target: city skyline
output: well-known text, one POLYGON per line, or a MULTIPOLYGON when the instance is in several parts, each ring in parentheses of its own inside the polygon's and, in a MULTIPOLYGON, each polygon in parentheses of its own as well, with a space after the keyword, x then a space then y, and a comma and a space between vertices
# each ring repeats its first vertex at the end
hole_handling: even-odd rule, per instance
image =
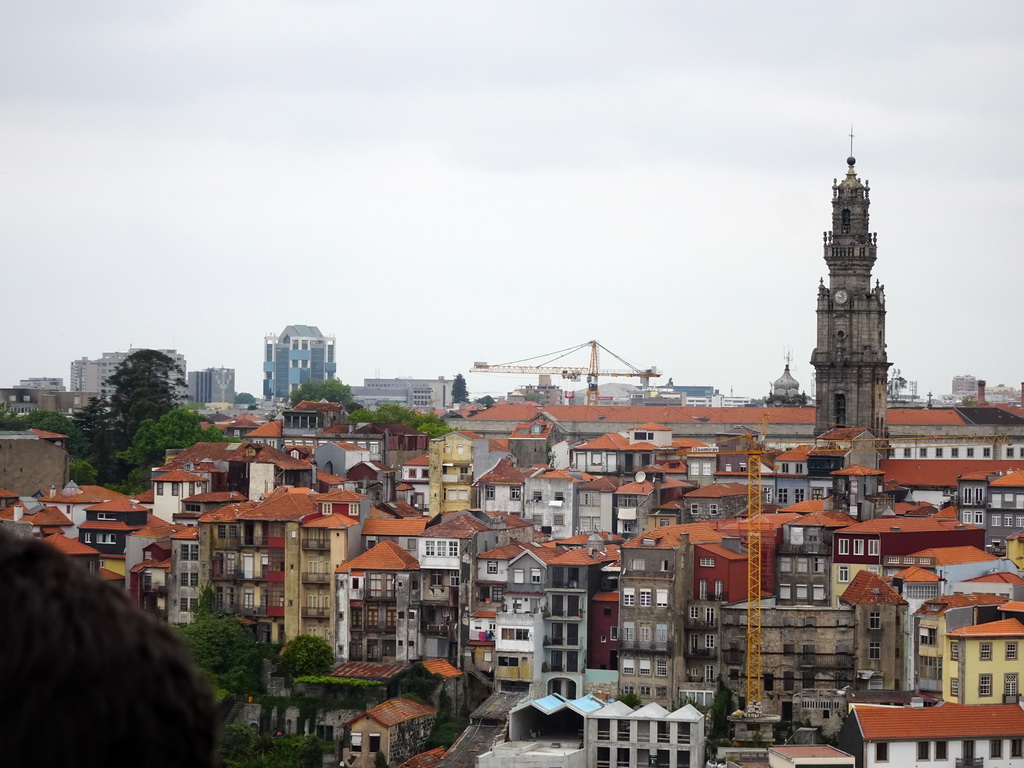
POLYGON ((814 4, 736 10, 713 5, 518 4, 488 8, 442 0, 426 9, 404 1, 371 7, 256 2, 240 25, 229 3, 183 3, 161 9, 114 3, 94 12, 66 2, 5 9, 0 63, 19 76, 0 84, 4 162, 0 246, 7 257, 11 317, 33 317, 32 332, 5 338, 0 381, 67 375, 70 360, 128 346, 179 349, 194 369, 233 367, 238 390, 260 394, 260 338, 293 322, 313 323, 338 338, 338 379, 355 385, 372 376, 466 376, 471 394, 500 393, 531 380, 468 374, 474 360, 502 363, 596 339, 640 368, 655 365, 677 383, 712 384, 724 392, 764 397, 792 350, 792 373, 810 395, 817 279, 827 274, 818 239, 828 227, 832 179, 843 177, 852 121, 858 175, 872 184, 872 230, 879 234, 875 275, 886 286, 888 359, 924 395, 945 393, 953 376, 970 373, 995 385, 1019 386, 1024 374, 1004 348, 1016 325, 1016 287, 1024 282, 1013 228, 1024 176, 1015 91, 1024 71, 1017 41, 1024 10, 1011 3, 993 4, 983 16, 958 3, 873 5, 849 19, 814 4), (48 304, 68 311, 41 313, 30 286, 46 286, 48 304))

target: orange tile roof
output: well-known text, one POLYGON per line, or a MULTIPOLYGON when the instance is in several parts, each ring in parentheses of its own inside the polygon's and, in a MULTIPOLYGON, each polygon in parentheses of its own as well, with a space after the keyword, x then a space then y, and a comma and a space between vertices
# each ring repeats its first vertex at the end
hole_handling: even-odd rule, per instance
POLYGON ((105 581, 113 581, 124 582, 125 578, 123 575, 104 567, 97 568, 97 575, 105 581))
POLYGON ((129 532, 133 532, 143 527, 142 525, 130 526, 123 522, 107 521, 87 521, 79 525, 79 530, 103 530, 129 532))
POLYGON ((1008 602, 1007 597, 990 593, 959 593, 927 599, 918 613, 942 613, 951 608, 955 608, 979 605, 992 605, 1001 606, 1008 602))
POLYGON ((362 536, 403 536, 412 537, 419 536, 424 530, 430 518, 423 516, 414 518, 369 518, 363 523, 362 536))
POLYGON ((522 552, 528 549, 534 549, 537 545, 514 542, 507 545, 502 546, 480 553, 477 557, 478 560, 508 560, 518 555, 522 552))
POLYGON ((569 537, 551 542, 559 546, 585 546, 589 544, 591 536, 598 536, 602 542, 609 543, 622 543, 626 539, 618 534, 605 531, 590 533, 582 533, 569 537))
POLYGON ((258 427, 247 434, 245 438, 279 437, 283 437, 283 421, 275 420, 258 427))
POLYGON ((1024 471, 1018 470, 1004 475, 989 483, 990 487, 1024 487, 1024 471))
POLYGON ((446 751, 444 747, 437 747, 409 758, 405 761, 395 768, 436 768, 441 761, 446 751))
POLYGON ((503 458, 488 472, 481 477, 476 481, 476 485, 504 484, 519 485, 523 484, 528 473, 516 467, 513 461, 507 458, 503 458))
POLYGON ((649 431, 667 431, 672 432, 671 428, 664 425, 658 424, 651 422, 646 422, 629 428, 628 431, 634 431, 638 430, 649 431))
POLYGON ((171 538, 177 540, 182 540, 199 539, 199 528, 196 526, 189 526, 177 531, 171 535, 171 538))
POLYGON ((995 637, 999 636, 1010 637, 1019 637, 1024 636, 1024 626, 1018 618, 1009 618, 1001 620, 968 626, 946 633, 950 637, 995 637))
MULTIPOLYGON (((848 514, 834 510, 822 510, 805 514, 788 524, 794 526, 821 526, 829 528, 843 528, 854 524, 858 522, 848 514)), ((781 508, 779 513, 799 512, 792 508, 797 505, 781 508)))
POLYGON ((317 502, 346 502, 348 503, 359 502, 368 497, 356 492, 343 489, 333 489, 327 493, 321 494, 315 494, 314 499, 317 502))
POLYGON ((907 605, 906 601, 888 584, 878 575, 865 569, 858 572, 840 597, 840 601, 851 604, 874 604, 907 605))
POLYGON ((791 462, 802 462, 807 460, 808 454, 812 447, 811 445, 801 445, 788 449, 774 458, 776 462, 782 461, 791 462))
POLYGON ((36 437, 43 439, 65 439, 69 436, 61 434, 33 428, 31 427, 29 431, 36 435, 36 437))
POLYGON ((935 565, 947 565, 977 562, 983 562, 1000 559, 996 556, 972 546, 958 546, 954 547, 929 548, 910 554, 916 557, 935 557, 935 565))
POLYGON ((481 610, 472 614, 472 618, 496 618, 496 611, 492 610, 481 610))
POLYGON ((354 558, 338 566, 336 573, 347 573, 353 570, 375 570, 394 571, 419 570, 419 561, 393 541, 386 540, 354 558))
POLYGON ((345 529, 356 525, 359 523, 352 518, 339 513, 334 513, 326 515, 315 513, 313 517, 305 519, 300 523, 302 528, 310 528, 345 529))
POLYGON ((995 737, 1018 736, 1024 732, 1024 711, 1017 704, 963 705, 947 702, 940 705, 922 708, 906 707, 885 707, 854 704, 852 708, 866 741, 905 740, 909 741, 934 739, 945 740, 961 738, 980 739, 995 737))
POLYGON ((1000 605, 1000 611, 1024 612, 1024 601, 1018 600, 1008 601, 1000 605))
POLYGON ((880 476, 886 474, 881 470, 855 464, 829 473, 833 476, 880 476))
POLYGON ((578 548, 565 551, 549 561, 549 563, 555 565, 578 566, 586 566, 595 564, 605 562, 609 559, 618 559, 614 555, 609 557, 599 551, 597 557, 591 557, 588 549, 584 548, 578 548))
POLYGON ((619 487, 621 481, 617 478, 612 476, 600 476, 585 483, 580 486, 580 490, 603 492, 613 491, 619 487))
POLYGON ((818 500, 807 500, 782 507, 779 511, 786 512, 807 513, 825 511, 825 499, 818 500))
POLYGON ((134 500, 141 504, 152 504, 155 499, 155 495, 153 489, 148 489, 140 493, 135 495, 134 500))
POLYGON ((916 583, 932 583, 940 581, 939 575, 932 571, 927 570, 918 566, 911 566, 893 575, 893 578, 900 578, 907 582, 916 583))
POLYGON ((746 560, 749 556, 745 553, 740 553, 727 548, 718 543, 708 542, 704 543, 699 543, 695 544, 695 548, 703 551, 713 556, 735 561, 742 560, 746 560))
POLYGON ((891 425, 909 426, 913 425, 958 426, 965 424, 963 417, 955 409, 937 408, 928 409, 920 408, 889 408, 887 412, 887 422, 891 425))
POLYGON ((523 404, 497 403, 490 408, 470 416, 467 420, 498 420, 519 422, 528 421, 535 418, 541 409, 538 405, 531 403, 523 404))
POLYGON ((1024 585, 1024 579, 1016 573, 1010 572, 1000 572, 996 573, 987 574, 966 580, 966 582, 995 583, 1002 583, 1014 585, 1024 585))
POLYGON ((237 519, 244 520, 279 521, 298 521, 305 517, 318 511, 312 493, 292 492, 285 488, 276 488, 267 498, 248 509, 240 510, 237 515, 237 519))
POLYGON ((86 507, 86 511, 119 512, 149 512, 148 508, 134 502, 127 497, 120 497, 86 507))
POLYGON ((430 706, 416 702, 410 699, 400 698, 395 698, 386 701, 366 711, 365 715, 373 719, 385 727, 391 727, 407 720, 436 714, 437 710, 430 706))
POLYGON ((840 530, 844 533, 879 533, 900 531, 905 532, 920 532, 962 530, 979 530, 978 526, 963 523, 953 520, 944 520, 933 518, 899 518, 886 516, 858 523, 840 530))
POLYGON ((195 474, 178 469, 175 469, 159 476, 153 478, 153 482, 206 482, 206 478, 200 476, 195 474))
POLYGON ((225 503, 229 502, 242 501, 246 499, 244 495, 235 491, 218 491, 214 492, 206 492, 187 497, 183 499, 184 502, 201 503, 225 503))
POLYGON ((591 600, 594 602, 609 602, 618 603, 619 599, 619 592, 615 591, 606 591, 595 593, 591 600))
POLYGON ((747 485, 740 483, 715 483, 697 489, 686 494, 686 499, 695 498, 720 498, 734 496, 747 496, 747 485))
POLYGON ((45 542, 67 555, 99 555, 98 550, 75 539, 69 538, 60 533, 55 533, 41 539, 45 542))
POLYGON ((646 480, 641 482, 629 482, 619 487, 615 492, 616 494, 637 495, 642 495, 646 496, 654 491, 654 483, 650 481, 646 480))
POLYGON ((403 463, 402 466, 429 466, 430 462, 428 453, 423 453, 403 463))
POLYGON ((150 522, 145 526, 138 529, 131 535, 140 537, 157 539, 169 537, 177 530, 183 526, 170 524, 158 518, 156 522, 150 522))
POLYGON ((217 509, 204 513, 199 519, 199 523, 220 523, 233 522, 239 519, 238 517, 241 512, 253 509, 257 506, 257 502, 251 501, 245 501, 226 505, 217 509))
POLYGON ((479 533, 491 530, 487 525, 468 514, 463 514, 449 517, 436 524, 424 530, 424 536, 432 538, 450 538, 469 539, 475 537, 479 533))
POLYGON ((19 494, 4 489, 0 489, 0 498, 19 498, 19 494))
POLYGON ((78 493, 65 496, 62 491, 58 491, 56 495, 43 497, 39 500, 44 503, 94 504, 117 498, 128 498, 126 495, 97 485, 81 485, 78 493))
POLYGON ((453 678, 463 675, 462 671, 456 668, 447 661, 439 658, 421 662, 423 667, 433 674, 439 675, 445 678, 453 678))
POLYGON ((908 487, 956 487, 958 478, 963 474, 984 471, 992 473, 998 471, 1024 468, 1024 461, 972 459, 930 459, 922 460, 900 459, 881 459, 880 468, 885 472, 886 478, 908 487))

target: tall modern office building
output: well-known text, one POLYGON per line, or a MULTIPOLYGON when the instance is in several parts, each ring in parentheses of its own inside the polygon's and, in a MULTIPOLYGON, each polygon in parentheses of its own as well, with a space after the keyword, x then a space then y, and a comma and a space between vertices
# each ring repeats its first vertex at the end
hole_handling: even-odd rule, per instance
POLYGON ((281 400, 288 397, 291 392, 307 380, 322 381, 333 378, 337 368, 335 358, 336 339, 332 336, 324 336, 317 327, 305 325, 288 325, 280 335, 265 337, 263 396, 268 399, 281 400))
POLYGON ((233 403, 235 398, 235 369, 221 368, 209 368, 204 370, 188 372, 188 397, 191 402, 204 403, 233 403))

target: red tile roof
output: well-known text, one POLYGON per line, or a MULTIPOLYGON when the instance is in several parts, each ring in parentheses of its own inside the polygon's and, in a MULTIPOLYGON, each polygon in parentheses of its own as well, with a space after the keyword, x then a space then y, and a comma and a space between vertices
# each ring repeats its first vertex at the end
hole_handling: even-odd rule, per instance
POLYGON ((226 505, 215 510, 204 513, 199 519, 199 523, 220 523, 233 522, 237 520, 240 513, 244 511, 253 509, 257 506, 257 502, 251 501, 245 501, 226 505))
POLYGON ((988 472, 1024 468, 1024 461, 974 459, 954 460, 938 459, 931 460, 891 459, 882 459, 879 466, 885 473, 887 479, 908 487, 927 487, 952 488, 957 486, 957 480, 962 474, 981 471, 988 472))
MULTIPOLYGON (((850 526, 858 522, 848 514, 834 510, 827 511, 816 511, 805 514, 788 524, 792 526, 822 526, 828 528, 842 528, 850 526)), ((794 507, 798 505, 781 508, 781 513, 798 512, 794 507)))
POLYGON ((105 581, 111 581, 124 582, 125 578, 123 575, 104 567, 97 568, 97 575, 105 581))
POLYGON ((199 539, 199 528, 196 526, 189 526, 177 531, 171 535, 171 538, 177 540, 182 540, 199 539))
POLYGON ((785 512, 808 513, 825 511, 825 499, 807 500, 799 502, 780 508, 780 511, 785 512))
POLYGON ((314 497, 307 489, 295 489, 277 488, 268 497, 251 508, 239 510, 236 519, 245 520, 276 521, 298 521, 305 517, 318 511, 314 497))
POLYGON ((1007 603, 1007 598, 1003 596, 989 593, 960 593, 951 595, 940 596, 926 600, 918 612, 940 614, 951 608, 955 608, 979 605, 992 605, 1001 606, 1007 603))
POLYGON ((421 535, 431 518, 421 516, 414 518, 369 518, 363 523, 362 536, 398 536, 415 537, 421 535))
POLYGON ((175 469, 153 478, 153 482, 206 482, 206 478, 179 469, 175 469))
POLYGON ((893 575, 893 578, 900 578, 907 582, 916 583, 932 583, 940 581, 939 575, 932 571, 927 570, 918 566, 911 566, 893 575))
POLYGON ((345 662, 338 665, 329 675, 336 677, 347 677, 374 680, 385 680, 392 677, 406 669, 407 664, 399 662, 386 663, 382 662, 357 662, 345 662))
POLYGON ((433 674, 439 675, 445 678, 452 678, 461 676, 463 673, 452 665, 446 660, 438 658, 421 662, 423 667, 433 674))
POLYGON ((414 756, 395 767, 398 768, 436 768, 441 761, 446 751, 444 747, 438 747, 414 756))
POLYGON ((235 491, 217 491, 215 492, 207 492, 193 495, 183 499, 184 502, 201 503, 222 503, 242 501, 246 499, 244 495, 235 491))
POLYGON ((1001 572, 999 573, 987 574, 966 580, 966 582, 995 583, 1002 583, 1014 585, 1024 585, 1024 579, 1016 573, 1008 572, 1001 572))
POLYGON ((301 524, 302 528, 312 528, 345 529, 357 525, 359 522, 346 515, 335 513, 325 515, 314 512, 314 516, 303 520, 301 524))
POLYGON ((865 569, 858 572, 840 597, 840 601, 854 605, 861 604, 877 604, 906 605, 907 603, 897 592, 878 575, 865 569))
POLYGON ((1024 471, 1018 470, 1004 475, 989 483, 990 487, 1013 487, 1015 488, 1024 487, 1024 471))
POLYGON ((976 739, 1011 736, 1016 737, 1024 732, 1024 711, 1017 704, 961 705, 947 702, 940 705, 925 708, 903 707, 898 708, 863 705, 853 705, 853 712, 857 718, 864 738, 869 741, 904 740, 910 741, 935 739, 944 740, 961 738, 976 739))
POLYGON ((45 537, 42 540, 65 554, 73 556, 78 555, 99 555, 98 550, 75 539, 71 539, 59 533, 55 533, 45 537))
POLYGON ((653 492, 654 488, 654 483, 646 480, 642 482, 629 482, 619 487, 615 492, 616 494, 637 495, 645 496, 653 492))
POLYGON ((314 495, 314 500, 319 503, 322 502, 357 503, 368 497, 356 492, 343 489, 333 489, 327 493, 314 495))
POLYGON ((149 512, 148 508, 132 501, 127 497, 121 497, 106 501, 87 507, 85 511, 112 512, 149 512))
POLYGON ((946 633, 950 637, 1019 637, 1024 636, 1024 626, 1018 618, 1010 618, 1001 620, 968 626, 946 633))
POLYGON ((64 495, 64 491, 58 491, 56 495, 41 498, 40 502, 47 503, 94 504, 117 498, 128 498, 126 495, 101 486, 91 485, 79 486, 79 493, 64 495))
POLYGON ((69 436, 58 433, 55 433, 33 428, 32 427, 29 431, 33 433, 36 437, 49 440, 61 439, 65 439, 69 436))
POLYGON ((916 557, 935 557, 935 565, 947 565, 998 560, 997 556, 972 546, 959 546, 955 547, 928 548, 911 554, 916 557))
POLYGON ((268 422, 249 432, 246 436, 246 438, 283 437, 283 421, 276 420, 268 422))
POLYGON ((393 541, 388 540, 381 543, 352 559, 341 564, 337 569, 337 573, 347 573, 353 570, 368 570, 391 571, 419 570, 419 561, 393 541))
POLYGON ((884 533, 900 531, 905 532, 921 532, 962 530, 980 530, 977 526, 966 524, 953 520, 944 520, 933 518, 912 518, 882 517, 857 523, 841 530, 842 533, 866 534, 875 533, 884 533))
POLYGON ((503 458, 488 472, 481 477, 476 481, 476 485, 508 484, 513 485, 522 485, 529 474, 517 468, 512 460, 507 458, 503 458))
POLYGON ((880 476, 886 474, 881 470, 855 464, 832 472, 831 475, 836 476, 880 476))
POLYGON ((402 466, 425 466, 429 467, 430 462, 428 453, 423 453, 403 463, 402 466))
POLYGON ((373 719, 385 727, 390 727, 412 719, 436 714, 437 710, 433 707, 403 698, 395 698, 386 701, 368 710, 363 714, 373 719))
POLYGON ((450 516, 425 530, 423 535, 432 538, 450 538, 469 539, 475 537, 478 533, 491 530, 488 526, 470 515, 461 514, 450 516))
POLYGON ((735 496, 747 496, 747 485, 740 483, 716 483, 699 488, 686 494, 686 499, 697 498, 719 498, 735 496))

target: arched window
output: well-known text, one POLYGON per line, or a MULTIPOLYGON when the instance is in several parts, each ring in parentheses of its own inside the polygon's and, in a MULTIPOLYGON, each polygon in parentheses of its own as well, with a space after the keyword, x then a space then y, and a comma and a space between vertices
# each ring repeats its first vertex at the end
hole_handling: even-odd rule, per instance
POLYGON ((849 209, 843 209, 841 213, 841 233, 848 233, 850 229, 851 219, 851 213, 849 209))
POLYGON ((846 399, 845 394, 834 394, 834 427, 843 427, 847 426, 846 421, 846 399))

